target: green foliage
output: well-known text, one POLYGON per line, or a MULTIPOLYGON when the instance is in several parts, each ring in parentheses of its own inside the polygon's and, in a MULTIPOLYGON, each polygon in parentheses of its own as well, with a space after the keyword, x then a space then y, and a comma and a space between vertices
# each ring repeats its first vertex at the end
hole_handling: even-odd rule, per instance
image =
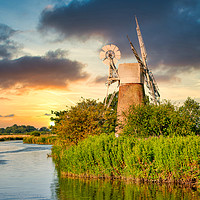
POLYGON ((5 129, 4 128, 0 128, 0 135, 5 133, 5 129))
POLYGON ((140 179, 147 180, 177 182, 190 182, 194 181, 198 182, 200 179, 200 136, 194 136, 154 137, 139 139, 132 137, 125 136, 117 138, 113 134, 109 135, 103 134, 99 136, 91 136, 75 145, 72 146, 67 149, 61 149, 60 146, 54 147, 52 151, 53 155, 57 155, 56 159, 59 166, 59 169, 67 174, 74 174, 82 176, 113 177, 140 179))
POLYGON ((59 136, 55 142, 52 151, 56 165, 61 171, 71 175, 106 177, 128 177, 136 179, 163 181, 173 181, 180 182, 199 181, 200 177, 200 137, 195 135, 199 134, 199 128, 200 110, 199 104, 189 97, 181 107, 177 107, 167 101, 158 105, 151 105, 147 100, 145 105, 135 106, 130 107, 129 113, 127 114, 126 123, 123 129, 123 134, 118 139, 111 133, 115 131, 116 121, 117 98, 111 106, 109 110, 105 111, 103 103, 88 99, 84 99, 76 105, 65 111, 55 112, 56 117, 51 119, 55 121, 53 131, 59 136))
MULTIPOLYGON (((38 131, 38 129, 33 126, 27 125, 28 126, 22 125, 20 125, 20 126, 16 124, 15 124, 12 126, 4 128, 0 128, 0 134, 25 134, 30 133, 34 131, 38 131)), ((49 134, 50 130, 48 128, 44 127, 40 128, 39 130, 41 134, 47 134, 45 133, 49 134)))
POLYGON ((194 100, 189 97, 188 97, 186 101, 185 101, 183 106, 180 107, 180 112, 181 112, 188 116, 193 123, 193 127, 192 127, 194 132, 197 132, 195 133, 200 134, 200 104, 194 100))
POLYGON ((12 125, 14 126, 8 127, 5 129, 5 133, 24 133, 33 131, 37 130, 35 127, 31 126, 28 125, 28 126, 23 125, 19 126, 16 124, 12 125))
POLYGON ((46 127, 42 127, 39 129, 40 132, 45 133, 47 133, 51 131, 46 127))
POLYGON ((158 105, 149 104, 137 106, 131 106, 129 110, 128 114, 126 114, 126 125, 124 126, 123 133, 125 135, 133 135, 137 137, 143 137, 163 135, 165 136, 182 135, 182 136, 187 135, 193 135, 199 133, 199 128, 200 110, 199 103, 195 102, 195 101, 188 98, 184 104, 184 105, 179 108, 167 101, 158 105))
POLYGON ((116 111, 111 108, 109 110, 105 111, 103 103, 99 102, 95 100, 87 99, 82 99, 82 101, 76 104, 78 105, 74 106, 73 106, 69 109, 65 111, 57 112, 53 112, 56 116, 57 117, 51 119, 55 121, 55 126, 54 126, 52 131, 58 135, 58 139, 62 140, 65 144, 77 144, 79 140, 81 140, 89 136, 90 135, 98 135, 102 133, 102 132, 109 133, 113 131, 114 131, 116 122, 116 111))
POLYGON ((38 131, 34 131, 30 133, 30 135, 35 136, 40 136, 41 133, 38 131))

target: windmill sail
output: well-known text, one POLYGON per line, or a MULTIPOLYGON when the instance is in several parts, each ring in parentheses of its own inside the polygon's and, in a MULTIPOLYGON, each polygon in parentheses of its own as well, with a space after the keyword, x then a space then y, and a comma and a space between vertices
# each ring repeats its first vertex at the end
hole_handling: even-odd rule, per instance
POLYGON ((127 34, 127 37, 131 46, 131 48, 138 62, 139 63, 143 66, 144 65, 139 56, 134 46, 130 40, 127 34))
POLYGON ((158 87, 154 77, 152 73, 148 68, 147 65, 147 55, 145 46, 143 40, 141 32, 139 26, 137 18, 135 17, 137 27, 136 28, 138 38, 141 52, 142 60, 140 59, 139 55, 138 55, 136 50, 132 43, 128 37, 127 35, 127 37, 131 46, 131 48, 138 62, 139 63, 140 63, 143 68, 143 74, 144 72, 147 87, 152 98, 151 100, 155 103, 153 104, 158 104, 160 100, 159 101, 160 96, 158 87))
POLYGON ((140 47, 142 59, 145 66, 147 65, 146 61, 147 57, 146 49, 144 44, 142 36, 138 22, 137 18, 135 15, 136 25, 137 25, 136 29, 138 37, 140 47))
POLYGON ((150 91, 151 97, 152 95, 152 100, 154 103, 155 104, 159 103, 159 101, 160 95, 158 89, 159 91, 157 84, 153 75, 151 71, 148 69, 147 64, 147 55, 145 46, 143 40, 142 36, 138 22, 137 18, 135 15, 136 26, 137 24, 136 29, 138 38, 141 52, 142 60, 143 60, 144 72, 146 79, 147 87, 150 91))

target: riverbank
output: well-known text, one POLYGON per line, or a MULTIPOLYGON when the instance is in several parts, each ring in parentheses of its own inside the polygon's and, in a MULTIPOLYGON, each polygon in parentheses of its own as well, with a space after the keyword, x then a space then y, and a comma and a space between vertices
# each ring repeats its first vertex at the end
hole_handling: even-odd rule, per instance
POLYGON ((0 141, 4 141, 15 140, 23 140, 25 138, 29 137, 29 135, 0 135, 0 141))
POLYGON ((25 143, 32 144, 44 144, 53 145, 56 140, 56 135, 43 135, 39 136, 31 136, 23 138, 23 142, 25 143))
POLYGON ((0 141, 4 141, 17 140, 23 140, 24 143, 33 144, 42 144, 53 145, 56 139, 56 136, 54 135, 46 135, 38 136, 22 135, 0 135, 0 141))
POLYGON ((125 136, 117 138, 113 135, 109 135, 101 134, 103 135, 90 137, 78 143, 78 145, 74 145, 69 147, 65 147, 61 145, 54 145, 52 151, 56 165, 60 170, 62 175, 67 176, 71 176, 95 178, 123 179, 136 180, 147 182, 163 182, 187 184, 195 184, 199 188, 200 180, 200 136, 184 136, 165 137, 161 136, 159 137, 139 138, 125 136))

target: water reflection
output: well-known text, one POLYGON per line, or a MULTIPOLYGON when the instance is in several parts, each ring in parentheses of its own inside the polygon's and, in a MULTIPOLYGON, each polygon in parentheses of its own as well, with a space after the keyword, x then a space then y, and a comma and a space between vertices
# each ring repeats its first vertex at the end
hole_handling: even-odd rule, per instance
POLYGON ((59 178, 57 184, 56 193, 57 199, 64 200, 64 199, 77 200, 87 199, 92 200, 117 200, 115 199, 124 200, 128 200, 133 199, 137 200, 141 199, 158 200, 175 200, 179 199, 184 200, 191 200, 189 199, 195 200, 200 199, 200 196, 198 192, 191 189, 186 188, 182 188, 179 186, 163 184, 164 185, 154 184, 138 184, 131 182, 127 182, 115 180, 116 181, 100 180, 89 180, 81 179, 63 178, 59 178))

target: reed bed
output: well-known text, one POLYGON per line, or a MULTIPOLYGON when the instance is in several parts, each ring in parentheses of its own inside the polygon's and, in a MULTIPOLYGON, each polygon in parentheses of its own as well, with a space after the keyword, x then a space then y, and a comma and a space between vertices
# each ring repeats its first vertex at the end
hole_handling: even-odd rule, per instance
POLYGON ((99 136, 91 136, 75 145, 63 148, 63 147, 56 143, 53 147, 52 152, 56 164, 65 175, 89 177, 93 177, 131 179, 147 181, 164 182, 196 183, 199 184, 200 176, 200 136, 183 136, 165 137, 161 136, 159 137, 139 138, 124 136, 117 138, 113 134, 109 135, 103 134, 99 136))
POLYGON ((14 135, 0 135, 0 141, 4 141, 17 140, 23 140, 23 138, 28 137, 28 135, 16 134, 14 135))
POLYGON ((24 138, 23 137, 23 141, 24 143, 33 144, 46 144, 50 145, 54 144, 54 143, 56 140, 56 136, 48 135, 46 136, 32 136, 24 138))

